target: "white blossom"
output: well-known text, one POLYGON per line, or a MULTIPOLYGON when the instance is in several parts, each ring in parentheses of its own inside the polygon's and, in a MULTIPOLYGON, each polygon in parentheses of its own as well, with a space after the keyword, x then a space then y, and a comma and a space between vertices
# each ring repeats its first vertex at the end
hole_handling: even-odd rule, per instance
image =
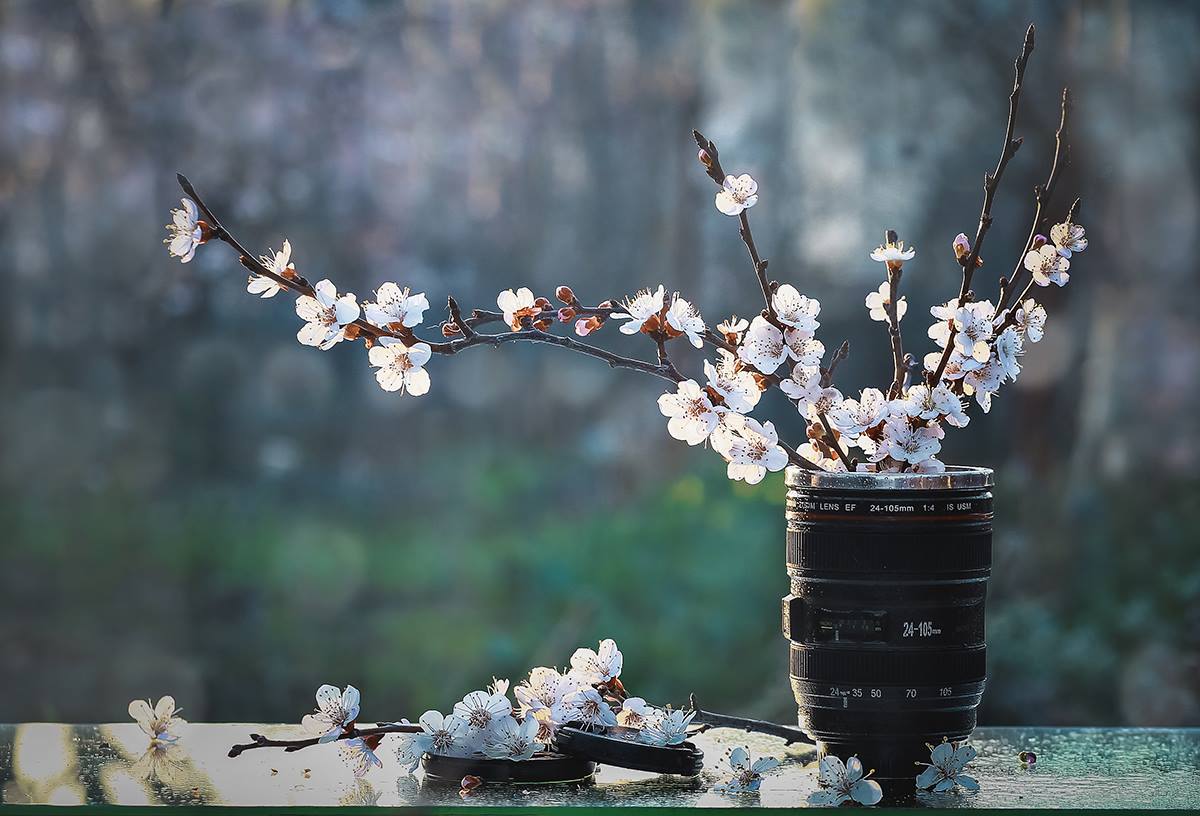
POLYGON ((764 374, 772 374, 790 355, 782 332, 761 315, 753 319, 738 351, 739 358, 757 369, 764 374))
POLYGON ((966 393, 974 395, 981 409, 986 413, 990 412, 992 395, 1000 388, 1004 381, 1005 372, 994 353, 986 363, 979 367, 966 372, 963 377, 963 382, 966 393))
POLYGON ((977 753, 973 746, 944 741, 935 747, 929 745, 931 752, 931 763, 918 763, 928 766, 915 779, 917 789, 945 792, 960 786, 969 791, 979 790, 979 784, 974 778, 964 773, 965 766, 976 758, 977 753))
POLYGON ((506 696, 479 690, 467 694, 453 709, 454 715, 465 722, 474 733, 488 732, 498 720, 511 715, 511 703, 506 696))
POLYGON ((822 342, 796 329, 788 329, 785 333, 785 340, 789 357, 799 365, 808 366, 818 366, 824 355, 825 348, 822 342))
POLYGON ((348 685, 343 691, 334 686, 326 684, 319 687, 316 693, 317 711, 302 718, 301 726, 310 734, 318 735, 320 744, 336 740, 348 728, 353 725, 359 714, 360 706, 360 693, 354 686, 348 685))
MULTIPOLYGON (((268 254, 260 256, 259 260, 263 266, 279 277, 291 277, 295 272, 294 264, 290 262, 291 248, 290 241, 285 239, 282 246, 282 250, 275 252, 268 250, 268 254)), ((251 273, 248 278, 247 289, 249 293, 258 295, 262 298, 270 298, 279 293, 283 288, 277 280, 269 276, 251 273)))
POLYGON ((1024 265, 1032 274, 1034 282, 1043 287, 1053 283, 1061 287, 1069 281, 1069 274, 1067 270, 1070 265, 1070 260, 1058 252, 1054 246, 1047 244, 1035 250, 1031 250, 1024 258, 1024 265))
POLYGON ((662 712, 650 705, 642 697, 627 697, 621 704, 620 710, 617 714, 618 724, 624 727, 639 729, 662 716, 662 712))
POLYGON ((945 348, 949 340, 954 319, 959 307, 957 297, 943 304, 930 307, 930 313, 937 320, 928 330, 928 335, 940 348, 945 348))
POLYGON ((944 434, 936 422, 914 427, 907 419, 892 417, 885 423, 880 449, 892 458, 902 462, 915 463, 933 457, 941 448, 940 438, 944 434))
POLYGON ((177 741, 179 735, 172 733, 177 726, 186 724, 185 720, 177 716, 180 710, 176 707, 175 700, 171 695, 161 696, 156 705, 152 706, 149 700, 134 700, 129 703, 128 712, 143 732, 150 737, 152 745, 165 744, 172 744, 177 741))
POLYGON ((339 747, 344 761, 352 768, 355 777, 361 778, 367 774, 372 767, 382 767, 382 762, 373 749, 378 745, 372 746, 367 739, 356 737, 343 741, 339 747))
POLYGON ((685 380, 677 384, 677 393, 667 393, 660 396, 658 402, 661 414, 669 418, 668 430, 673 438, 686 442, 690 445, 696 445, 705 441, 716 427, 720 419, 707 393, 693 380, 685 380))
POLYGON ((945 472, 945 465, 935 457, 932 457, 915 464, 910 467, 911 472, 927 474, 940 474, 945 472))
POLYGON ((531 670, 528 679, 514 688, 514 693, 520 705, 523 716, 527 716, 533 712, 543 710, 551 711, 554 720, 559 724, 567 723, 570 712, 569 708, 563 705, 565 697, 580 687, 580 681, 562 674, 550 667, 537 667, 531 670))
POLYGON ((810 804, 837 806, 849 801, 868 806, 876 805, 882 798, 882 790, 880 785, 865 774, 861 761, 854 755, 845 763, 835 756, 829 755, 820 759, 818 782, 821 789, 809 796, 808 800, 810 804))
POLYGON ((888 413, 888 400, 880 390, 872 388, 868 388, 861 391, 859 399, 847 398, 843 399, 828 412, 827 418, 832 426, 844 435, 853 439, 857 437, 869 428, 874 427, 885 419, 888 413))
MULTIPOLYGON (((780 389, 790 398, 797 401, 800 412, 806 413, 808 406, 822 397, 824 390, 820 384, 821 378, 821 373, 818 366, 807 366, 797 363, 793 368, 790 377, 782 379, 779 384, 780 389)), ((836 396, 840 401, 840 393, 836 396)), ((828 389, 835 392, 837 389, 828 389)))
POLYGON ((881 245, 871 252, 870 257, 874 261, 897 265, 912 259, 915 255, 915 248, 905 249, 903 240, 896 242, 891 242, 881 245))
POLYGON ((620 676, 623 666, 623 656, 613 639, 605 639, 600 641, 598 650, 579 648, 573 654, 570 661, 571 667, 570 676, 583 683, 598 685, 612 681, 620 676))
POLYGON ((686 713, 680 710, 663 713, 646 724, 638 735, 638 741, 643 743, 662 747, 681 744, 688 738, 687 729, 695 715, 694 711, 686 713))
POLYGON ((420 325, 423 319, 423 314, 430 306, 424 293, 411 294, 407 287, 401 289, 396 283, 386 282, 376 290, 376 300, 372 302, 363 302, 363 309, 366 320, 379 327, 393 327, 395 323, 406 328, 412 328, 420 325))
POLYGON ((946 384, 940 383, 931 389, 924 382, 911 386, 902 400, 898 401, 900 410, 910 417, 927 421, 943 416, 948 423, 956 427, 965 427, 969 421, 961 400, 946 384))
POLYGON ((359 318, 360 308, 352 293, 339 296, 333 283, 326 279, 315 284, 313 296, 303 295, 297 298, 295 308, 297 315, 306 322, 296 335, 300 343, 326 350, 345 338, 345 327, 359 318))
POLYGON ((676 293, 670 305, 665 314, 665 321, 670 328, 682 335, 686 335, 693 346, 700 349, 703 345, 703 334, 706 330, 705 324, 698 310, 690 303, 682 298, 676 293))
POLYGON ((1081 225, 1065 222, 1053 226, 1050 231, 1050 239, 1056 246, 1058 254, 1070 259, 1073 253, 1085 251, 1089 242, 1085 236, 1085 229, 1081 225))
POLYGON ((383 337, 368 351, 368 358, 371 365, 377 368, 376 379, 384 391, 406 393, 416 396, 423 395, 428 392, 430 385, 430 377, 423 367, 430 358, 432 350, 428 344, 419 342, 410 347, 397 338, 383 337))
POLYGON ((536 299, 532 291, 525 287, 520 287, 515 292, 511 289, 501 292, 497 297, 497 306, 503 313, 503 318, 506 324, 514 331, 520 331, 523 327, 522 322, 525 317, 531 317, 539 313, 540 309, 536 304, 536 299))
POLYGON ((788 464, 788 455, 778 443, 778 436, 772 422, 760 423, 748 417, 741 417, 720 452, 727 460, 727 474, 729 479, 744 481, 748 484, 758 484, 768 472, 776 472, 783 469, 788 464))
POLYGON ((529 760, 537 753, 545 749, 545 745, 538 741, 539 721, 533 717, 527 717, 519 724, 511 716, 500 721, 490 734, 484 744, 483 753, 491 759, 507 759, 517 761, 529 760))
POLYGON ((1046 309, 1031 298, 1026 300, 1015 310, 1015 322, 1018 327, 1023 330, 1026 338, 1032 343, 1038 343, 1044 335, 1044 329, 1047 316, 1046 309))
POLYGON ((709 387, 718 393, 724 401, 725 407, 742 414, 748 413, 758 404, 762 393, 753 374, 745 369, 738 370, 737 357, 721 348, 718 352, 718 363, 715 365, 708 361, 704 361, 704 369, 709 387))
POLYGON ((641 331, 645 323, 652 317, 660 313, 663 309, 665 301, 665 288, 661 284, 653 293, 648 289, 642 290, 632 297, 627 299, 622 303, 627 313, 613 313, 610 318, 617 320, 628 320, 619 327, 621 332, 627 334, 635 334, 641 331))
POLYGON ((957 331, 954 338, 954 348, 964 357, 971 357, 980 362, 986 361, 990 353, 989 343, 993 332, 994 307, 990 300, 969 303, 955 311, 954 324, 957 331))
POLYGON ((837 388, 827 387, 821 389, 807 405, 805 413, 806 419, 810 422, 818 422, 821 415, 826 415, 843 402, 843 396, 837 388))
MULTIPOLYGON (((812 442, 807 442, 797 447, 797 452, 805 459, 817 465, 827 471, 842 472, 846 470, 845 464, 837 457, 826 457, 818 447, 812 442)), ((870 439, 865 436, 858 437, 860 441, 870 439)))
POLYGON ((748 174, 743 174, 735 178, 731 175, 727 175, 724 180, 721 191, 716 195, 715 204, 718 210, 727 216, 737 216, 757 203, 757 182, 748 174))
POLYGON ((763 757, 751 762, 748 750, 743 747, 737 747, 731 751, 729 758, 731 776, 715 786, 713 790, 722 793, 733 794, 759 791, 763 775, 782 765, 780 761, 773 757, 763 757))
POLYGON ((578 720, 586 730, 597 730, 617 726, 617 718, 611 708, 595 688, 588 687, 576 691, 567 697, 567 702, 574 706, 578 720))
MULTIPOLYGON (((884 280, 877 291, 869 293, 866 298, 865 304, 869 311, 871 320, 883 322, 888 322, 887 308, 891 302, 891 283, 884 280)), ((902 295, 896 305, 896 316, 897 322, 902 320, 907 310, 906 298, 902 295)))
MULTIPOLYGON (((942 375, 944 379, 951 381, 961 379, 969 371, 979 369, 984 364, 971 357, 965 357, 957 351, 952 350, 942 375)), ((924 357, 924 367, 928 372, 936 373, 944 352, 931 352, 924 357)))
POLYGON ((167 245, 170 257, 179 257, 182 263, 187 263, 193 258, 196 248, 206 241, 200 224, 198 211, 194 202, 188 198, 181 198, 182 207, 171 211, 172 223, 165 226, 170 235, 162 242, 167 245))
POLYGON ((1020 366, 1017 358, 1024 353, 1022 336, 1015 327, 1009 327, 995 341, 994 346, 996 362, 1009 380, 1015 381, 1020 371, 1020 366))
POLYGON ((716 330, 720 333, 728 338, 732 336, 731 342, 738 343, 741 339, 741 335, 747 330, 749 323, 744 319, 740 319, 735 314, 727 320, 717 325, 716 330))
MULTIPOLYGON (((394 735, 393 744, 395 748, 397 760, 404 774, 412 774, 419 766, 421 757, 426 751, 420 747, 419 740, 420 734, 408 733, 399 733, 394 735)), ((407 720, 403 720, 402 724, 409 724, 407 720)))
POLYGON ((471 729, 466 721, 454 714, 444 716, 436 710, 428 710, 418 720, 423 731, 415 736, 415 746, 421 752, 444 756, 464 757, 471 753, 470 736, 471 729))
POLYGON ((820 324, 817 320, 821 307, 819 301, 801 294, 791 284, 781 284, 771 296, 771 305, 779 322, 811 337, 820 324))

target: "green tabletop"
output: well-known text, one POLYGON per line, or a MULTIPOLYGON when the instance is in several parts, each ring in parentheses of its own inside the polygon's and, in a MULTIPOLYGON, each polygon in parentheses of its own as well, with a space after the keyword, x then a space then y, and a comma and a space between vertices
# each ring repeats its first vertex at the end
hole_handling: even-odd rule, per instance
MULTIPOLYGON (((252 750, 233 760, 225 755, 229 747, 254 732, 277 738, 296 737, 297 726, 229 724, 192 724, 181 727, 179 744, 155 763, 145 754, 147 739, 134 724, 80 725, 36 723, 0 726, 0 810, 27 809, 32 805, 77 806, 104 805, 280 808, 295 812, 321 806, 442 808, 586 807, 610 805, 654 807, 800 807, 817 785, 813 748, 802 745, 787 747, 778 738, 727 730, 709 731, 694 740, 707 756, 704 776, 689 780, 602 766, 593 784, 565 786, 485 786, 463 799, 456 786, 436 785, 402 773, 386 739, 379 750, 385 766, 357 780, 333 746, 316 746, 289 754, 277 749, 252 750), (726 750, 744 744, 755 755, 776 755, 786 763, 764 780, 760 793, 731 796, 709 791, 724 774, 726 750)), ((884 804, 926 807, 1013 808, 1200 808, 1200 729, 1166 730, 1115 729, 980 728, 972 741, 980 753, 973 767, 982 787, 977 793, 922 794, 890 797, 884 804), (1038 762, 1028 769, 1016 759, 1020 750, 1036 751, 1038 762)))

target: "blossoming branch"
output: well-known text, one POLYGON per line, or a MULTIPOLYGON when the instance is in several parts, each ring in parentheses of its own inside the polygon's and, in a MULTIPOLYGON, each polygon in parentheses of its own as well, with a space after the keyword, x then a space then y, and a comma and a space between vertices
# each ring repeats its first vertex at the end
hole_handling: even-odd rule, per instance
POLYGON ((934 319, 926 334, 937 348, 919 359, 905 348, 900 324, 909 310, 900 282, 917 254, 891 230, 868 258, 883 265, 883 281, 864 298, 870 319, 886 324, 892 382, 845 397, 834 385, 835 371, 850 349, 844 342, 830 356, 817 336, 821 304, 792 285, 771 280, 752 234, 748 211, 760 202, 759 185, 749 174, 726 173, 715 144, 694 130, 699 162, 719 188, 714 200, 717 211, 736 220, 765 308, 748 319, 733 316, 710 329, 694 303, 660 284, 626 297, 586 305, 567 284, 556 288, 557 305, 523 286, 498 293, 495 310, 475 309, 466 317, 453 296, 447 298, 448 315, 434 340, 422 332, 428 298, 394 282, 382 283, 370 301, 340 290, 327 278, 312 284, 296 269, 289 240, 279 250, 255 257, 225 228, 182 174, 178 178, 186 196, 168 228, 168 252, 187 264, 202 244, 216 239, 232 247, 249 273, 247 292, 267 299, 286 291, 296 296, 295 311, 303 323, 296 336, 301 344, 327 350, 344 341, 362 341, 381 388, 420 397, 432 387, 427 368, 434 356, 451 356, 473 347, 528 342, 556 345, 608 363, 668 380, 674 388, 657 399, 671 436, 690 445, 706 444, 726 461, 729 478, 754 483, 790 464, 813 470, 938 473, 945 469, 938 457, 946 427, 966 427, 971 397, 986 414, 1002 384, 1017 379, 1026 344, 1041 340, 1047 312, 1031 295, 1034 286, 1066 285, 1074 256, 1088 247, 1084 228, 1075 222, 1078 198, 1056 223, 1047 215, 1061 169, 1069 96, 1064 88, 1052 163, 1046 182, 1035 189, 1035 208, 1029 235, 1010 274, 999 278, 997 300, 979 299, 972 285, 993 220, 992 205, 1003 173, 1023 142, 1014 133, 1026 66, 1034 47, 1034 27, 1030 25, 1017 60, 1001 154, 994 169, 984 175, 984 201, 973 239, 960 232, 949 246, 962 277, 957 296, 928 310, 934 319), (804 442, 794 447, 781 440, 772 423, 751 417, 765 392, 778 389, 807 423, 804 442), (654 346, 654 360, 618 354, 581 340, 600 331, 615 321, 624 335, 644 335, 654 346), (703 376, 685 376, 671 359, 671 344, 682 339, 697 348, 711 347, 713 357, 703 362, 703 376), (498 323, 502 331, 481 330, 498 323))

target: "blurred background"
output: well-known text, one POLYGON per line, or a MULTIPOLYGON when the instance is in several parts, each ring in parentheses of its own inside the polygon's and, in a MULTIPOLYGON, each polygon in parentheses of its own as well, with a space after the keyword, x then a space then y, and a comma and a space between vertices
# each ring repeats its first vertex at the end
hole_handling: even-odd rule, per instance
MULTIPOLYGON (((735 221, 718 214, 689 133, 696 126, 717 142, 726 168, 760 180, 754 232, 774 276, 819 299, 825 347, 852 342, 838 384, 848 393, 891 376, 886 328, 868 320, 862 298, 883 279, 868 253, 892 227, 919 251, 906 270, 908 348, 928 352, 926 307, 957 292, 952 236, 975 231, 983 172, 996 163, 1015 57, 1028 21, 1039 27, 1017 131, 1026 140, 1001 185, 977 290, 987 297, 1017 259, 1050 158, 1062 84, 1075 92, 1068 165, 1053 212, 1061 215, 1077 193, 1090 242, 1065 290, 1039 291, 1051 313, 1045 340, 1030 349, 1020 380, 945 444, 945 460, 997 469, 995 565, 988 610, 990 688, 981 717, 987 724, 1200 725, 1199 327, 1196 304, 1199 5, 1185 2, 620 2, 22 2, 0 1, 0 253, 6 303, 0 343, 0 720, 122 721, 130 698, 175 694, 189 720, 297 721, 321 682, 360 686, 364 719, 415 717, 491 680, 566 661, 574 648, 613 636, 625 651, 625 684, 651 700, 683 702, 692 690, 706 708, 786 721, 795 717, 778 617, 784 576, 782 473, 753 488, 726 481, 718 456, 671 440, 655 403, 662 383, 550 347, 483 349, 429 363, 433 390, 420 400, 382 393, 360 347, 301 348, 290 298, 256 301, 229 249, 210 244, 183 267, 161 245, 183 170, 235 234, 257 252, 290 238, 299 271, 365 297, 385 279, 428 293, 435 327, 448 292, 467 306, 493 307, 498 290, 525 284, 548 296, 565 281, 588 303, 660 282, 693 298, 710 324, 761 308, 735 221)), ((801 419, 776 394, 758 411, 796 443, 801 419)), ((651 356, 653 349, 608 327, 598 341, 625 354, 651 356)), ((698 374, 701 357, 679 348, 681 365, 698 374)))

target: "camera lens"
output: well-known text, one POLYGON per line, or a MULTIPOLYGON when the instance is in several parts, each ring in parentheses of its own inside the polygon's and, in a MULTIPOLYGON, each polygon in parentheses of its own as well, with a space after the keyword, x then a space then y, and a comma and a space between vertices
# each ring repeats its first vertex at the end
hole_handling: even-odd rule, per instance
POLYGON ((991 561, 992 473, 986 469, 948 468, 944 474, 861 474, 813 472, 792 467, 787 472, 787 564, 791 593, 783 599, 783 630, 790 643, 790 674, 802 729, 816 740, 821 751, 844 759, 855 755, 882 780, 912 779, 918 771, 914 763, 928 760, 927 743, 965 739, 973 729, 986 678, 984 606, 991 561))

